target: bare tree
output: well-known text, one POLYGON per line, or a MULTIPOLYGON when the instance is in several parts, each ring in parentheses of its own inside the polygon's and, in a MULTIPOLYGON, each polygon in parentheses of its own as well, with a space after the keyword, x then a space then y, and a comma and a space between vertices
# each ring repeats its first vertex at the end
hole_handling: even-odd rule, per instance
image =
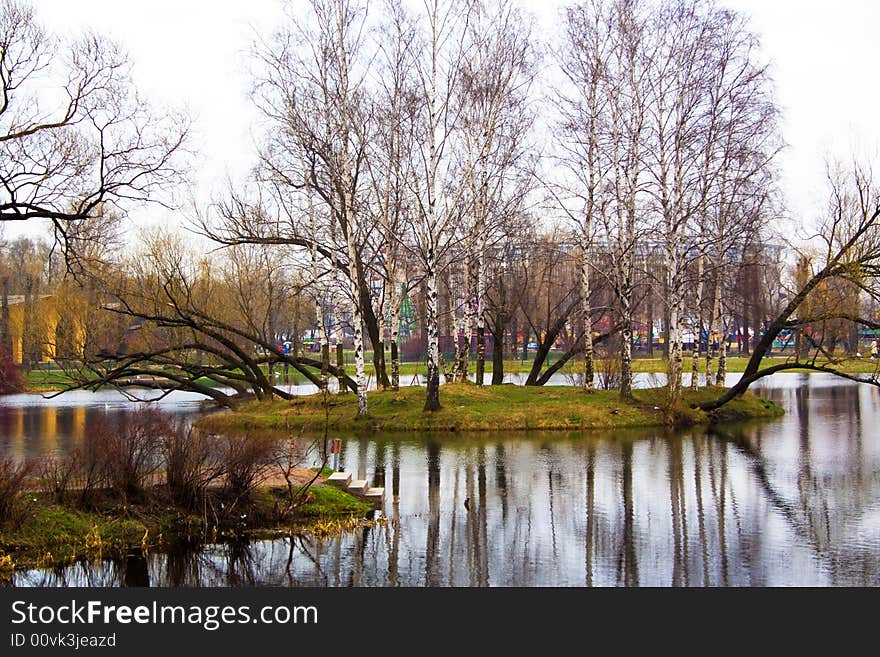
POLYGON ((614 4, 611 12, 612 46, 609 75, 606 84, 609 113, 606 157, 610 159, 608 179, 605 183, 609 199, 607 210, 601 213, 601 230, 612 258, 608 279, 614 294, 622 328, 620 390, 621 397, 628 398, 632 395, 632 328, 634 316, 635 272, 635 248, 646 229, 639 207, 644 167, 644 149, 647 126, 646 90, 649 56, 645 49, 646 19, 639 2, 623 1, 614 4))
POLYGON ((415 252, 423 268, 426 282, 427 377, 426 412, 440 409, 439 380, 439 332, 438 279, 441 264, 454 240, 454 223, 461 216, 464 187, 455 150, 455 141, 461 109, 456 93, 465 55, 462 38, 468 15, 467 7, 456 0, 426 0, 413 63, 418 78, 419 108, 417 119, 417 138, 414 156, 418 166, 409 184, 417 204, 412 223, 415 252))
MULTIPOLYGON (((378 375, 386 378, 382 345, 367 278, 371 255, 367 246, 367 237, 371 232, 361 178, 369 141, 369 106, 364 97, 365 64, 362 60, 366 5, 346 0, 312 0, 309 14, 303 18, 296 7, 289 6, 289 23, 280 29, 272 42, 259 45, 255 51, 262 68, 255 90, 255 101, 272 126, 260 154, 260 175, 269 195, 247 202, 237 193, 220 205, 220 223, 201 221, 200 230, 220 244, 284 245, 308 249, 311 256, 328 259, 332 274, 342 277, 342 300, 350 314, 354 344, 359 416, 367 415, 367 400, 363 327, 367 320, 378 375), (326 225, 319 233, 312 221, 316 201, 326 208, 326 225), (312 210, 307 222, 302 222, 301 191, 305 189, 312 210)), ((340 321, 334 321, 338 357, 337 370, 342 370, 340 321)))
POLYGON ((487 267, 487 246, 505 224, 505 219, 521 208, 532 181, 527 139, 534 117, 529 102, 530 90, 536 74, 536 58, 528 23, 510 0, 491 7, 486 2, 475 2, 472 7, 468 28, 468 55, 461 74, 462 127, 468 163, 466 167, 469 210, 463 223, 465 260, 470 266, 465 317, 466 344, 463 353, 462 378, 466 378, 466 365, 471 333, 476 331, 476 385, 482 385, 485 371, 485 346, 487 267))
POLYGON ((558 56, 564 74, 572 86, 572 91, 562 97, 562 134, 566 137, 559 145, 562 162, 576 183, 564 187, 565 199, 560 199, 560 206, 579 225, 580 269, 580 318, 583 325, 584 359, 583 386, 588 393, 594 388, 594 360, 592 291, 591 287, 592 250, 597 216, 603 203, 602 185, 607 173, 608 160, 601 157, 601 136, 607 132, 607 98, 604 92, 608 81, 608 61, 611 45, 608 6, 601 0, 594 0, 567 8, 566 46, 558 56), (568 196, 579 201, 580 208, 569 209, 568 196))
MULTIPOLYGON (((180 238, 159 232, 149 236, 142 247, 130 258, 119 262, 101 278, 95 280, 97 307, 91 310, 82 357, 65 363, 73 388, 96 388, 104 385, 154 387, 164 391, 183 390, 195 391, 225 406, 243 397, 291 399, 291 393, 278 385, 272 372, 275 365, 289 365, 319 387, 323 381, 316 372, 326 367, 331 374, 337 374, 336 368, 298 354, 279 352, 276 337, 282 328, 294 324, 297 316, 309 311, 301 291, 305 279, 291 277, 282 249, 242 244, 225 250, 222 258, 204 259, 185 246, 180 238)), ((355 391, 357 383, 346 376, 343 384, 355 391)))
POLYGON ((167 192, 182 181, 181 163, 188 127, 182 116, 157 114, 135 91, 126 57, 116 45, 92 33, 69 43, 46 32, 39 24, 31 8, 14 0, 1 0, 0 5, 0 195, 0 221, 48 220, 65 249, 71 246, 71 223, 101 216, 123 217, 131 205, 147 201, 168 205, 172 199, 157 192, 167 192))
POLYGON ((880 297, 880 195, 869 168, 856 161, 848 171, 839 166, 828 166, 830 197, 827 211, 816 232, 806 243, 811 250, 801 262, 802 273, 794 278, 796 284, 781 311, 767 323, 766 329, 757 344, 740 380, 717 399, 700 405, 705 410, 716 409, 746 391, 755 381, 780 371, 799 369, 830 373, 848 379, 880 387, 880 372, 876 371, 865 375, 847 373, 840 367, 833 339, 830 344, 823 341, 821 325, 829 321, 843 322, 855 327, 880 328, 880 324, 862 310, 865 305, 848 303, 854 288, 862 296, 875 300, 880 297), (783 330, 802 332, 802 338, 810 345, 809 349, 794 350, 793 355, 784 361, 762 368, 762 362, 773 343, 783 330))

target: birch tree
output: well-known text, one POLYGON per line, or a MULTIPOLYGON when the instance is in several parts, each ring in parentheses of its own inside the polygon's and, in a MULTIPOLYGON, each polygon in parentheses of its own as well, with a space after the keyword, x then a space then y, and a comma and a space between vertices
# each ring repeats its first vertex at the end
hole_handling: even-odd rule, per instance
POLYGON ((612 41, 609 82, 606 86, 609 108, 609 133, 606 137, 610 159, 609 178, 611 196, 608 211, 601 213, 602 231, 613 263, 608 278, 614 294, 621 325, 621 374, 619 390, 622 398, 632 397, 632 327, 634 319, 635 263, 635 249, 646 228, 640 217, 640 201, 644 170, 643 151, 647 121, 645 88, 648 56, 644 49, 646 25, 640 2, 622 1, 614 4, 611 15, 612 41))
MULTIPOLYGON (((288 24, 281 28, 272 41, 258 45, 255 52, 261 69, 253 95, 270 128, 261 149, 258 171, 263 187, 253 202, 233 195, 220 208, 220 223, 201 222, 202 232, 221 244, 285 245, 302 248, 329 261, 333 276, 341 278, 341 298, 352 319, 359 416, 367 415, 366 378, 364 360, 364 320, 368 322, 377 373, 384 373, 384 356, 368 282, 368 269, 375 254, 369 252, 367 236, 372 233, 361 175, 370 137, 369 106, 365 98, 364 32, 367 6, 347 0, 312 0, 305 18, 290 4, 288 24), (308 217, 304 222, 300 192, 305 189, 327 212, 328 224, 318 243, 308 217)), ((344 372, 344 362, 341 358, 341 323, 337 315, 340 302, 334 305, 334 329, 337 345, 337 371, 344 372)))
POLYGON ((439 379, 439 320, 438 279, 441 264, 454 240, 453 222, 461 215, 461 204, 464 189, 456 140, 461 107, 457 101, 456 91, 464 60, 463 33, 468 17, 467 7, 455 0, 426 0, 423 13, 419 18, 419 32, 413 65, 418 78, 419 108, 417 119, 417 138, 414 156, 418 166, 409 183, 417 205, 412 224, 415 252, 423 268, 426 285, 427 385, 425 411, 435 411, 440 408, 439 379))
POLYGON ((476 385, 482 385, 485 369, 486 293, 487 285, 487 245, 503 224, 506 216, 517 211, 527 193, 530 178, 527 137, 533 121, 533 112, 530 106, 530 93, 535 74, 535 55, 528 23, 510 0, 493 5, 482 1, 473 3, 468 24, 468 54, 461 75, 462 126, 468 163, 466 167, 469 210, 465 224, 465 260, 470 266, 469 278, 473 286, 468 288, 465 326, 466 346, 463 356, 466 363, 472 330, 476 331, 476 385))
POLYGON ((747 30, 743 17, 730 12, 719 12, 716 16, 715 33, 712 41, 714 61, 709 92, 710 106, 705 144, 703 213, 698 223, 701 231, 695 241, 700 245, 702 270, 697 275, 711 275, 712 283, 708 323, 709 342, 716 335, 721 335, 719 342, 720 371, 715 372, 713 346, 708 344, 706 359, 707 385, 723 384, 726 355, 726 338, 730 321, 724 319, 731 314, 724 309, 723 281, 730 279, 729 270, 732 252, 743 245, 747 235, 761 234, 760 222, 766 218, 772 186, 771 165, 780 148, 776 128, 777 110, 772 98, 766 67, 756 61, 757 39, 747 30))
POLYGON ((594 367, 593 318, 591 274, 594 235, 597 217, 604 203, 603 186, 607 173, 607 158, 601 158, 601 136, 607 132, 607 89, 611 45, 610 16, 607 4, 601 0, 591 1, 568 8, 566 15, 566 44, 558 57, 564 74, 572 86, 571 92, 562 98, 562 132, 566 137, 560 144, 563 163, 576 183, 565 188, 565 196, 577 199, 581 208, 579 214, 569 209, 569 204, 564 202, 560 204, 579 227, 580 267, 580 317, 583 327, 584 358, 583 387, 589 393, 594 389, 594 367))
POLYGON ((382 233, 382 257, 380 265, 383 281, 382 317, 389 316, 390 351, 391 365, 390 388, 395 390, 399 389, 400 374, 399 341, 400 314, 404 291, 408 290, 409 278, 404 257, 406 218, 412 214, 414 204, 409 183, 414 173, 414 162, 410 155, 414 146, 414 129, 418 107, 417 82, 410 66, 413 60, 416 29, 411 17, 398 0, 389 0, 385 5, 387 15, 379 33, 379 73, 376 116, 379 120, 372 152, 373 157, 366 159, 376 201, 374 205, 378 214, 382 233))
POLYGON ((700 148, 704 136, 703 125, 704 96, 711 58, 711 18, 703 12, 706 3, 684 0, 662 5, 652 15, 651 34, 656 43, 651 52, 648 77, 650 149, 647 154, 652 201, 657 206, 659 217, 657 234, 662 245, 665 276, 663 286, 668 322, 669 354, 667 364, 669 406, 674 406, 681 396, 682 358, 681 320, 684 308, 685 275, 688 255, 687 232, 694 215, 701 207, 699 196, 700 148))

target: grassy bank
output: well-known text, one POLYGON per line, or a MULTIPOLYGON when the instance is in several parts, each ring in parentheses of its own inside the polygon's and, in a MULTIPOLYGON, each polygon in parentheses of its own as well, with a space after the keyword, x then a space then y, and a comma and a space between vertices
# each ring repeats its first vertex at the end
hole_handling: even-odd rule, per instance
MULTIPOLYGON (((526 387, 509 385, 476 387, 470 384, 448 384, 441 387, 442 409, 435 413, 423 413, 425 389, 420 387, 402 388, 397 392, 375 390, 368 395, 369 418, 356 418, 357 407, 355 395, 349 394, 329 397, 329 427, 334 430, 417 431, 572 430, 660 426, 667 423, 664 407, 665 389, 658 388, 635 391, 633 401, 623 401, 616 392, 600 390, 588 395, 578 388, 563 386, 526 387)), ((202 429, 219 433, 256 430, 305 431, 321 429, 325 418, 325 408, 320 394, 297 398, 289 402, 250 402, 229 413, 211 415, 201 419, 198 424, 202 429)), ((779 416, 784 411, 773 403, 748 393, 711 416, 689 406, 716 397, 720 390, 702 390, 695 393, 686 392, 682 404, 674 410, 675 424, 688 425, 720 421, 779 416)))
POLYGON ((344 529, 357 524, 374 507, 341 489, 318 484, 310 488, 305 502, 290 516, 279 521, 277 510, 286 492, 282 488, 266 487, 259 489, 239 515, 235 523, 213 523, 209 509, 201 515, 155 501, 123 506, 109 500, 83 508, 57 504, 48 494, 25 494, 19 517, 0 526, 0 581, 10 576, 14 569, 65 565, 79 560, 121 557, 132 549, 159 550, 180 543, 196 544, 228 538, 270 536, 293 531, 326 535, 331 529, 344 529))
MULTIPOLYGON (((61 370, 36 369, 23 374, 26 392, 41 393, 58 391, 71 383, 71 379, 61 370)), ((833 366, 843 372, 853 374, 875 372, 877 363, 868 359, 851 359, 835 362, 833 366)), ((666 373, 667 361, 662 358, 635 357, 633 361, 633 371, 639 373, 666 373)), ((417 382, 423 384, 426 376, 426 368, 424 363, 400 363, 400 375, 403 385, 409 385, 417 375, 417 382)), ((504 361, 504 374, 509 375, 515 374, 525 376, 531 371, 532 360, 509 359, 504 361)), ((731 373, 740 373, 744 371, 749 359, 744 357, 732 356, 727 358, 727 370, 731 373)), ((559 371, 561 375, 578 373, 583 364, 579 361, 570 361, 559 371)), ((295 385, 308 384, 308 379, 290 369, 286 382, 295 385)), ((370 381, 375 381, 375 371, 368 352, 365 372, 370 381)), ((764 365, 768 366, 786 360, 787 356, 773 356, 765 359, 764 365)), ((549 367, 558 360, 558 354, 552 351, 544 366, 549 367)), ((690 359, 686 357, 684 364, 685 373, 690 373, 690 359)), ((486 361, 486 373, 491 374, 493 370, 491 361, 486 361)), ((353 372, 353 363, 347 363, 347 371, 350 376, 353 372)), ((701 371, 705 370, 705 355, 700 360, 701 371)), ((828 365, 832 363, 819 361, 816 365, 828 365)), ((390 360, 387 365, 390 376, 390 360)), ((202 383, 210 383, 206 379, 202 383)), ((285 381, 282 377, 279 382, 285 381)))

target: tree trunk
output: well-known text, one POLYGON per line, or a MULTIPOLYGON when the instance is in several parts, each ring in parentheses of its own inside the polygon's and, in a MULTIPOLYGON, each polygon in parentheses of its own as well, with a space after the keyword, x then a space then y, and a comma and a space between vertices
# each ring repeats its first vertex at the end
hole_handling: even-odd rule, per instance
POLYGON ((476 377, 475 381, 477 386, 482 386, 485 374, 485 331, 486 327, 485 308, 484 298, 486 293, 485 271, 486 267, 485 256, 485 241, 481 240, 479 247, 479 252, 477 258, 477 288, 476 311, 477 336, 476 351, 476 377))
POLYGON ((707 387, 713 386, 715 382, 714 359, 715 354, 713 349, 714 343, 714 335, 719 332, 718 323, 720 319, 721 287, 721 282, 720 267, 716 267, 715 278, 713 288, 712 305, 707 342, 706 365, 706 383, 707 387))
POLYGON ((469 361, 471 337, 474 322, 473 285, 475 276, 473 259, 469 253, 464 264, 464 312, 461 326, 457 359, 458 364, 457 371, 457 379, 464 383, 468 380, 469 361))
POLYGON ((682 347, 681 332, 682 286, 681 281, 682 277, 679 246, 675 241, 675 235, 668 235, 667 240, 667 251, 666 255, 667 265, 667 287, 669 295, 667 302, 669 309, 669 357, 667 363, 667 381, 669 402, 672 407, 680 401, 682 385, 682 347))
MULTIPOLYGON (((399 378, 400 370, 398 346, 399 336, 400 310, 400 303, 395 292, 392 305, 390 334, 391 338, 390 352, 391 362, 391 389, 396 391, 399 390, 399 378)), ((392 283, 396 288, 396 283, 392 283)))
POLYGON ((703 304, 704 268, 704 260, 701 254, 697 259, 697 279, 694 303, 697 322, 694 328, 695 338, 692 353, 691 384, 690 386, 692 391, 697 391, 699 387, 700 345, 703 323, 703 317, 702 310, 703 304))
POLYGON ((332 315, 334 339, 336 351, 336 361, 338 388, 338 394, 344 394, 346 391, 346 386, 344 385, 345 371, 344 346, 343 344, 344 338, 341 322, 341 318, 339 314, 337 305, 334 302, 332 315))
POLYGON ((623 326, 622 334, 621 357, 621 367, 620 396, 623 398, 628 399, 632 397, 632 335, 631 322, 623 326))
POLYGON ((499 311, 496 315, 495 324, 495 329, 493 333, 493 349, 492 358, 493 368, 491 385, 502 385, 504 377, 504 363, 503 359, 504 349, 504 319, 503 312, 499 311))
MULTIPOLYGON (((352 300, 351 307, 354 338, 355 378, 357 385, 358 407, 358 417, 364 417, 368 414, 364 353, 363 326, 363 317, 357 278, 353 276, 351 280, 351 292, 352 300)), ((346 234, 349 260, 352 264, 356 261, 357 257, 355 238, 355 220, 353 212, 349 211, 349 219, 347 234, 346 234)))
POLYGON ((583 388, 588 393, 594 391, 594 355, 592 319, 590 274, 589 269, 589 236, 590 232, 589 223, 591 219, 587 218, 586 225, 582 234, 581 289, 581 317, 583 326, 584 344, 584 373, 583 388))
POLYGON ((373 363, 376 374, 377 385, 386 388, 390 385, 385 365, 384 342, 380 332, 378 319, 373 309, 370 289, 367 283, 362 263, 358 255, 357 271, 360 294, 360 307, 362 315, 363 324, 366 329, 373 351, 373 363))
POLYGON ((721 333, 719 342, 718 365, 716 380, 716 385, 723 386, 725 382, 727 370, 726 369, 727 346, 728 324, 723 316, 722 317, 720 322, 721 328, 721 333))
POLYGON ((430 412, 440 410, 439 385, 439 347, 438 314, 437 265, 435 252, 433 247, 429 247, 427 262, 427 278, 426 322, 428 343, 427 358, 427 392, 424 410, 430 412))

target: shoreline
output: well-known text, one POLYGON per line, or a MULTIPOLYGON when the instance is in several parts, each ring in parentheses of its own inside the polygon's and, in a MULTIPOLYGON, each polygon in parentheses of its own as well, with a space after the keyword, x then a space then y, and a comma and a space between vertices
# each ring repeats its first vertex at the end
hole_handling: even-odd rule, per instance
MULTIPOLYGON (((36 369, 25 376, 24 385, 22 389, 13 394, 50 394, 65 391, 66 378, 63 373, 56 370, 51 372, 36 369)), ((639 357, 633 359, 633 374, 666 374, 667 362, 664 358, 639 357)), ((862 358, 835 363, 841 372, 851 374, 869 373, 874 371, 876 363, 867 358, 862 358)), ((423 363, 401 363, 400 370, 401 381, 409 380, 416 376, 422 381, 426 375, 423 363)), ((531 368, 531 361, 517 360, 505 361, 504 375, 528 376, 531 368)), ((743 372, 749 359, 741 356, 734 356, 727 359, 727 373, 736 374, 743 372)), ((570 363, 556 374, 561 376, 572 375, 579 370, 580 363, 570 363)), ((308 385, 309 381, 297 374, 291 374, 291 385, 308 385)), ((765 358, 765 362, 784 362, 789 360, 789 356, 770 356, 765 358)), ((375 371, 369 362, 366 366, 366 375, 370 381, 375 380, 375 371)), ((492 372, 491 362, 487 361, 485 374, 489 376, 492 372)), ((809 370, 791 369, 792 373, 797 372, 814 373, 809 370)), ((113 390, 113 385, 105 388, 113 390)), ((551 357, 548 364, 553 362, 551 357)), ((130 387, 139 388, 135 385, 130 387)))
POLYGON ((266 484, 256 489, 252 498, 234 519, 213 517, 208 507, 202 513, 176 506, 154 494, 139 503, 126 504, 109 496, 84 506, 73 502, 59 503, 46 492, 29 492, 21 495, 21 517, 0 527, 0 582, 9 580, 15 572, 32 568, 53 568, 78 562, 123 557, 133 551, 163 551, 182 545, 194 547, 212 543, 306 534, 322 537, 349 530, 376 521, 367 519, 376 506, 343 490, 323 483, 325 475, 308 490, 306 501, 281 518, 276 510, 286 491, 279 486, 266 484))
POLYGON ((683 427, 781 416, 785 411, 774 403, 748 392, 715 412, 707 413, 690 406, 716 397, 723 392, 722 388, 701 388, 698 392, 684 391, 681 404, 669 413, 664 407, 665 388, 634 389, 633 400, 622 400, 616 391, 595 391, 591 393, 569 386, 530 387, 509 385, 480 387, 460 383, 441 385, 441 410, 433 413, 423 413, 424 387, 403 387, 398 391, 372 391, 368 393, 369 415, 365 418, 357 418, 356 395, 328 396, 326 408, 321 394, 298 397, 292 401, 244 402, 230 412, 207 415, 196 421, 196 427, 211 433, 284 432, 318 433, 324 429, 325 422, 328 429, 370 432, 475 431, 579 430, 662 427, 666 426, 683 427))

